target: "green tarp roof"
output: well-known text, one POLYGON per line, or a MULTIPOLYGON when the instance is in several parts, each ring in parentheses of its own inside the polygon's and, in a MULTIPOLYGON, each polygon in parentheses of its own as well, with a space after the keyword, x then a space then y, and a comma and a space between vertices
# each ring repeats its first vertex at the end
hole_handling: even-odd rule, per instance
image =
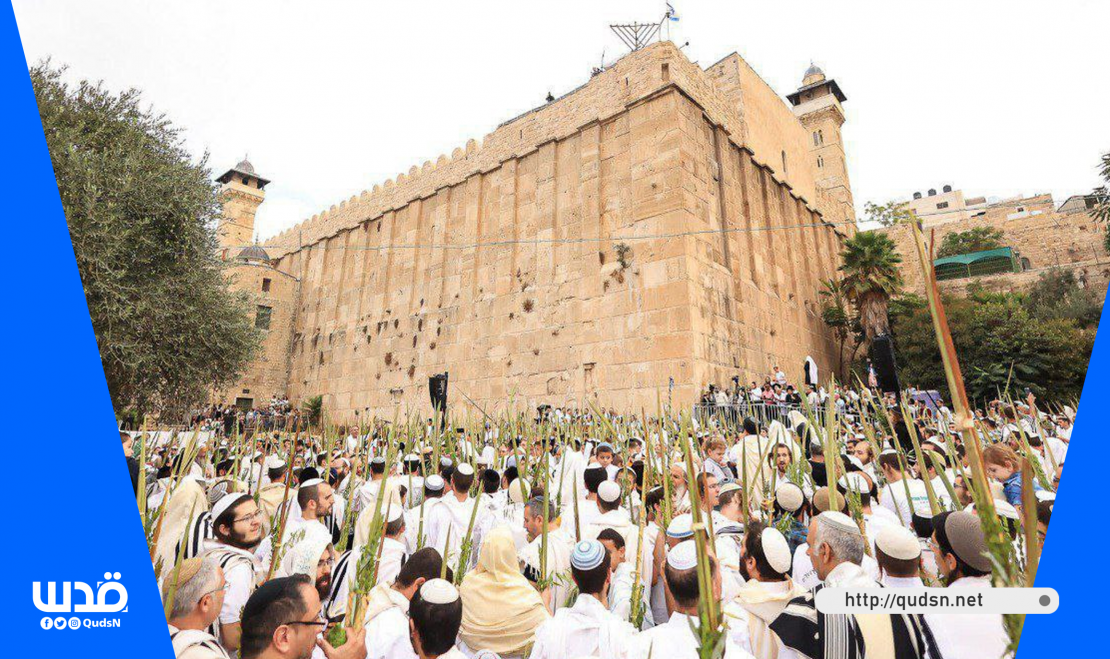
POLYGON ((934 266, 937 267, 947 265, 969 265, 978 262, 1002 258, 1009 259, 1013 258, 1012 249, 1008 247, 994 249, 964 254, 941 258, 934 261, 934 266))

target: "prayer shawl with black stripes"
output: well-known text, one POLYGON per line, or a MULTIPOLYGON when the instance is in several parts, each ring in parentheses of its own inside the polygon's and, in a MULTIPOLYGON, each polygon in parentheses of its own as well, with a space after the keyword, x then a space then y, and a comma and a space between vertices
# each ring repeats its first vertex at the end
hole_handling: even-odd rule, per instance
MULTIPOLYGON (((187 542, 182 555, 183 559, 190 559, 200 556, 205 550, 205 541, 214 539, 211 515, 211 511, 206 511, 192 521, 192 525, 186 531, 186 535, 182 538, 181 542, 187 542)), ((180 551, 181 547, 180 541, 175 551, 180 551)))
MULTIPOLYGON (((784 645, 804 659, 863 659, 868 656, 865 632, 856 616, 844 614, 824 614, 816 609, 814 597, 824 585, 819 585, 808 592, 792 600, 770 626, 784 645)), ((892 641, 893 659, 942 659, 931 632, 920 615, 895 614, 888 616, 892 641)), ((884 616, 876 615, 873 620, 885 625, 884 616)), ((873 647, 875 655, 887 654, 873 647)))

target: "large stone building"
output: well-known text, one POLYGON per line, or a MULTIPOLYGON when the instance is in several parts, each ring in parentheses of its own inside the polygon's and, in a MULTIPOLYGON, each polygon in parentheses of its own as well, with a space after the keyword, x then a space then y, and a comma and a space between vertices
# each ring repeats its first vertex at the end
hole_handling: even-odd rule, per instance
MULTIPOLYGON (((806 72, 801 88, 784 102, 738 54, 701 69, 668 41, 629 54, 574 91, 499 126, 493 133, 333 207, 264 243, 264 262, 242 261, 252 274, 238 279, 266 301, 269 328, 264 357, 224 399, 259 406, 278 393, 294 401, 320 393, 333 419, 353 419, 355 413, 428 410, 427 376, 449 370, 453 402, 465 394, 491 413, 514 401, 518 408, 544 403, 582 406, 587 396, 614 408, 652 411, 671 394, 674 405, 691 403, 706 384, 759 378, 777 363, 798 380, 806 354, 826 368, 835 362, 835 346, 820 318, 819 282, 834 275, 842 240, 856 230, 841 134, 844 93, 815 66, 806 72)), ((261 185, 244 192, 232 169, 229 189, 261 202, 261 185)), ((228 208, 233 221, 253 227, 253 210, 228 208)), ((251 232, 235 237, 242 248, 251 232)))
MULTIPOLYGON (((946 236, 979 228, 990 228, 1002 232, 999 249, 934 259, 941 289, 961 293, 973 285, 996 291, 1025 289, 1051 269, 1060 268, 1072 271, 1081 284, 1105 292, 1110 275, 1110 261, 1104 245, 1106 227, 1093 216, 1094 198, 1080 196, 1072 197, 1057 207, 1049 194, 993 200, 984 197, 966 198, 962 192, 945 185, 941 194, 931 189, 927 195, 915 195, 909 205, 922 221, 926 236, 939 249, 946 236)), ((903 224, 881 230, 893 239, 903 259, 902 269, 907 290, 920 294, 925 292, 919 256, 913 245, 912 230, 903 224)))

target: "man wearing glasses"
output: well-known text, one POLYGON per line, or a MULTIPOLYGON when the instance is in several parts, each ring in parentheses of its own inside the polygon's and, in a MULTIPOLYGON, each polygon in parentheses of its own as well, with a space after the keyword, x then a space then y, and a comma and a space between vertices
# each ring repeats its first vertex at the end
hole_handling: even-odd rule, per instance
POLYGON ((206 557, 212 556, 222 570, 228 586, 219 615, 211 631, 228 653, 232 654, 239 649, 241 629, 240 612, 255 588, 261 571, 261 566, 253 551, 259 545, 263 537, 261 513, 252 496, 244 493, 225 494, 212 508, 212 526, 214 538, 206 543, 206 557))
POLYGON ((175 655, 179 659, 230 659, 215 637, 205 631, 214 621, 222 608, 227 583, 215 557, 185 559, 163 583, 163 599, 168 601, 170 589, 174 587, 173 600, 169 616, 169 632, 175 655))
POLYGON ((328 623, 323 619, 321 602, 312 579, 306 573, 288 577, 271 579, 256 590, 247 601, 242 614, 242 644, 240 650, 241 659, 280 657, 286 659, 309 659, 317 645, 328 659, 364 659, 366 655, 365 629, 347 629, 347 642, 338 648, 332 647, 321 635, 328 623))

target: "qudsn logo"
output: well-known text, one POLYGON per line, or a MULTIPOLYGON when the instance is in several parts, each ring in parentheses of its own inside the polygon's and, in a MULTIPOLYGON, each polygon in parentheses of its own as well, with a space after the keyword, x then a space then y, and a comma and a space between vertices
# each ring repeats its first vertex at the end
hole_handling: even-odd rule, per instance
MULTIPOLYGON (((107 614, 127 612, 128 595, 125 587, 119 582, 122 574, 106 572, 102 582, 96 582, 96 591, 85 582, 61 582, 60 594, 56 582, 46 582, 46 601, 43 600, 42 582, 37 581, 33 582, 33 603, 39 611, 51 614, 73 613, 80 614, 107 614), (83 602, 74 602, 73 591, 83 596, 83 602), (109 596, 114 592, 116 597, 109 596)), ((72 629, 100 627, 120 627, 120 619, 92 619, 75 616, 68 618, 47 616, 41 620, 42 629, 72 629)))

